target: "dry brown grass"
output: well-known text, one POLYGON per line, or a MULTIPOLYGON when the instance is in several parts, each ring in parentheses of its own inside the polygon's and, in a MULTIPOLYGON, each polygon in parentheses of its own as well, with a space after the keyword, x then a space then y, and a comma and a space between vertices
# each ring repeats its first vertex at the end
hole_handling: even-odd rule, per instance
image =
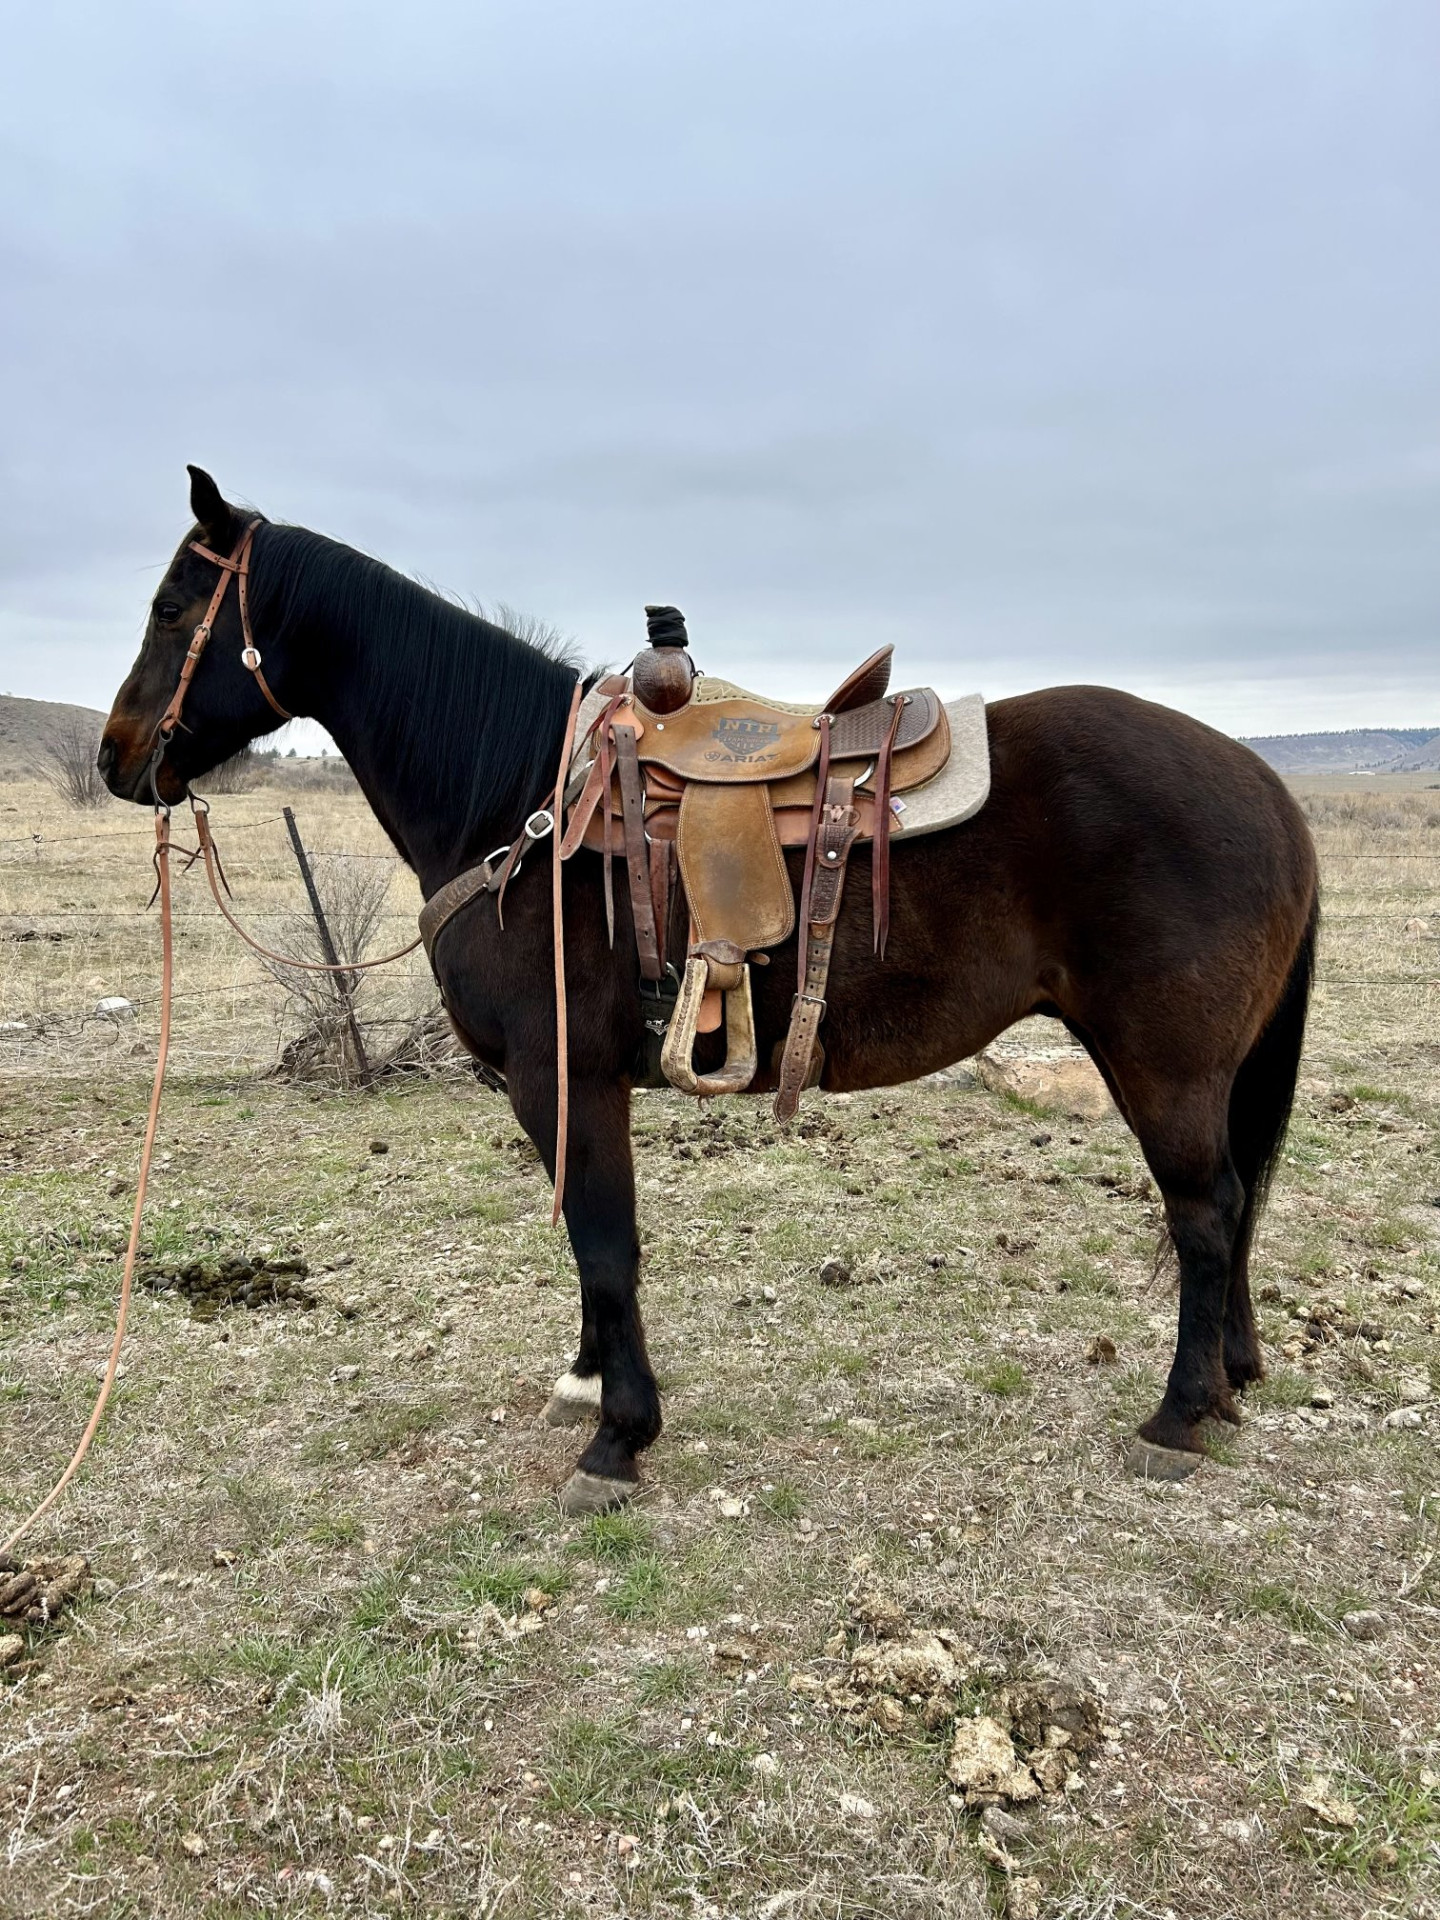
MULTIPOLYGON (((1350 816, 1314 809, 1333 917, 1295 1124, 1257 1261, 1270 1379, 1214 1462, 1182 1487, 1147 1487, 1121 1474, 1122 1439, 1155 1396, 1173 1344, 1174 1299, 1153 1272, 1156 1225, 1133 1144, 1118 1124, 1045 1119, 983 1091, 940 1085, 810 1102, 796 1130, 777 1135, 762 1104, 636 1101, 647 1310, 668 1415, 639 1510, 585 1526, 561 1520, 552 1501, 575 1445, 535 1419, 575 1337, 574 1280, 537 1168, 501 1100, 459 1077, 377 1095, 312 1094, 254 1077, 275 1054, 276 994, 220 932, 192 875, 182 892, 181 983, 211 996, 181 1027, 148 1235, 157 1256, 299 1243, 323 1304, 193 1319, 173 1295, 142 1298, 114 1413, 92 1467, 38 1545, 87 1549, 101 1584, 0 1695, 0 1912, 183 1916, 249 1913, 911 1917, 1003 1913, 1007 1883, 944 1781, 948 1728, 856 1729, 790 1680, 833 1677, 852 1563, 866 1554, 920 1622, 955 1629, 995 1674, 1055 1665, 1102 1689, 1109 1736, 1075 1792, 1029 1811, 1005 1846, 1047 1920, 1435 1915, 1440 1874, 1440 1491, 1436 943, 1404 922, 1440 918, 1440 833, 1383 791, 1350 816), (1381 1637, 1356 1639, 1342 1621, 1359 1608, 1382 1615, 1381 1637), (819 1266, 840 1253, 858 1284, 822 1288, 819 1266), (1086 1363, 1096 1333, 1115 1340, 1116 1365, 1086 1363), (1349 1826, 1314 1813, 1318 1776, 1349 1826), (1384 1424, 1418 1392, 1420 1426, 1384 1424)), ((0 850, 0 927, 75 928, 72 940, 0 944, 0 1017, 44 1013, 50 1037, 7 1041, 0 1338, 9 1512, 41 1491, 78 1430, 104 1348, 145 1079, 130 1034, 151 1040, 154 929, 137 919, 147 824, 112 811, 101 842, 0 850), (100 991, 129 991, 142 1011, 118 1042, 75 1025, 100 991)), ((281 914, 299 895, 279 823, 238 831, 279 806, 261 793, 226 801, 217 825, 247 911, 281 914)), ((355 800, 300 815, 314 845, 382 849, 355 800)), ((983 1672, 956 1710, 992 1703, 983 1672)))
MULTIPOLYGON (((158 984, 158 930, 144 908, 152 887, 153 828, 146 811, 112 802, 98 816, 82 817, 61 806, 45 786, 0 786, 0 1021, 26 1023, 0 1031, 0 1070, 81 1075, 135 1072, 135 1049, 152 1043, 158 984), (137 1028, 92 1018, 97 999, 115 994, 132 1000, 140 1016, 137 1028)), ((335 852, 382 865, 392 879, 375 938, 397 948, 413 936, 419 891, 357 791, 292 793, 268 788, 231 796, 218 803, 213 823, 241 921, 260 939, 290 952, 305 896, 281 816, 282 805, 292 803, 306 845, 319 856, 335 852)), ((239 1072, 269 1064, 306 1019, 256 958, 225 928, 198 867, 175 882, 176 966, 175 1038, 178 1055, 198 1069, 239 1072)), ((435 997, 423 953, 363 981, 361 1014, 375 1025, 382 1052, 388 1024, 405 1022, 435 997)), ((188 838, 188 817, 177 813, 173 830, 178 842, 188 838)))

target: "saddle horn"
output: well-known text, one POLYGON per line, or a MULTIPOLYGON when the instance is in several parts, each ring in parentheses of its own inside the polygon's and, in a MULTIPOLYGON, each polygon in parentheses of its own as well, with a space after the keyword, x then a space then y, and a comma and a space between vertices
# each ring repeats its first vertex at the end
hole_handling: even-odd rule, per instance
POLYGON ((678 607, 648 604, 645 609, 650 647, 638 654, 632 668, 632 684, 635 697, 652 713, 666 714, 677 711, 688 703, 692 693, 695 671, 688 652, 688 637, 684 617, 678 607))

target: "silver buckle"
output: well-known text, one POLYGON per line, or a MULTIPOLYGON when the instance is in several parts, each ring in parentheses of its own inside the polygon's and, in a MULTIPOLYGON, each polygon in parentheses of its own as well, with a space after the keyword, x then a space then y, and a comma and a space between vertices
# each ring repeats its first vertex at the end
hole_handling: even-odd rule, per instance
POLYGON ((523 832, 528 840, 536 842, 553 832, 555 825, 555 816, 551 810, 543 808, 535 811, 524 823, 523 832), (544 822, 538 827, 535 822, 544 822))

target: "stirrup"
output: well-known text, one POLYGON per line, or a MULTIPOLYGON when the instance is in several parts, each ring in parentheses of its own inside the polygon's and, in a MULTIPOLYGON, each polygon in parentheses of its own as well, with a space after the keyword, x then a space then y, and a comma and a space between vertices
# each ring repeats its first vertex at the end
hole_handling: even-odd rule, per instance
POLYGON ((717 966, 724 992, 727 1056, 724 1066, 715 1074, 697 1075, 693 1063, 693 1052, 702 1002, 710 984, 712 959, 703 953, 692 953, 687 962, 678 1000, 666 1037, 660 1063, 666 1078, 676 1089, 702 1097, 745 1091, 753 1081, 758 1065, 749 968, 743 961, 735 967, 717 966))

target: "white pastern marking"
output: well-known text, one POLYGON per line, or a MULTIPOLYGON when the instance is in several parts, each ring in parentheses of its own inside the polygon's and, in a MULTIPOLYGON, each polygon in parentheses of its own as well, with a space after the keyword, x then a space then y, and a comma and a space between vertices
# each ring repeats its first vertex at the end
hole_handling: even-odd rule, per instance
POLYGON ((577 1402, 589 1406, 600 1407, 602 1396, 602 1379, 598 1373, 592 1376, 579 1376, 568 1370, 556 1382, 553 1389, 553 1397, 562 1400, 577 1402))

